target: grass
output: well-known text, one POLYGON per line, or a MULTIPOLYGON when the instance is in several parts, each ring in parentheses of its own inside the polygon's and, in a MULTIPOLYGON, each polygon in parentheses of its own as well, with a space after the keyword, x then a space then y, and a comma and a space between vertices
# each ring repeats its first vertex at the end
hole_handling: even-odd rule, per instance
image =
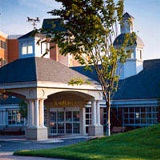
POLYGON ((154 159, 160 160, 160 124, 156 125, 154 125, 149 127, 138 129, 128 132, 110 136, 111 137, 106 137, 100 138, 93 140, 76 144, 65 147, 51 149, 41 150, 22 151, 18 151, 14 153, 15 155, 34 156, 58 158, 61 158, 73 160, 156 160, 154 159))

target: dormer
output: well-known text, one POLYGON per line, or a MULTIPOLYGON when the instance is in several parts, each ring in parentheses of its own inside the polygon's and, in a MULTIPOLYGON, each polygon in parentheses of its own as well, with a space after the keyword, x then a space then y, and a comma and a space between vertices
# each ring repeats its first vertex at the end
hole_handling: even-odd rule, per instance
MULTIPOLYGON (((49 47, 49 45, 46 41, 45 43, 45 36, 42 34, 35 34, 35 31, 32 31, 24 35, 19 38, 18 37, 19 45, 19 58, 37 57, 41 57, 45 54, 49 47)), ((43 57, 48 58, 50 57, 50 53, 48 53, 43 57)))

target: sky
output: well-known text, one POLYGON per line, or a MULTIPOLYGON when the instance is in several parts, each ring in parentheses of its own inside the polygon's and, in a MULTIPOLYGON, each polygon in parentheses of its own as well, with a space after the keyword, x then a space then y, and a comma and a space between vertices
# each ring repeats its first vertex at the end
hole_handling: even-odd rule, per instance
MULTIPOLYGON (((27 17, 34 18, 39 17, 41 21, 37 24, 37 28, 40 28, 42 24, 44 18, 53 18, 50 14, 46 13, 49 11, 60 8, 61 4, 54 1, 56 0, 0 0, 0 31, 1 31, 8 35, 14 35, 25 34, 33 29, 33 27, 31 23, 27 21, 27 17)), ((125 12, 127 12, 135 18, 134 23, 134 30, 137 34, 143 41, 145 45, 144 49, 143 58, 144 59, 155 59, 160 58, 160 4, 160 0, 125 0, 125 12)))

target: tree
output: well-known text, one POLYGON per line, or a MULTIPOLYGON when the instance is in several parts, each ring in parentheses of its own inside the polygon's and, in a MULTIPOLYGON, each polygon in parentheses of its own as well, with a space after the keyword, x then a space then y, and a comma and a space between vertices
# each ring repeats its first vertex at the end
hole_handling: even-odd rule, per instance
POLYGON ((102 90, 106 102, 107 110, 107 135, 110 136, 110 115, 111 97, 117 88, 119 77, 117 73, 117 62, 119 61, 123 64, 131 51, 127 49, 127 45, 132 45, 134 42, 135 33, 130 34, 126 34, 121 46, 114 46, 113 43, 115 38, 118 34, 118 24, 122 23, 123 8, 124 0, 120 0, 116 3, 112 0, 55 0, 62 3, 62 8, 53 10, 48 13, 53 14, 51 15, 60 17, 62 21, 62 26, 66 29, 62 31, 54 30, 47 31, 47 38, 51 38, 51 42, 58 44, 61 54, 64 55, 70 54, 74 56, 76 60, 78 60, 80 64, 85 66, 86 69, 92 70, 93 65, 97 74, 102 90))
POLYGON ((19 104, 19 111, 22 117, 26 119, 27 119, 27 111, 28 113, 27 108, 27 103, 23 100, 21 100, 19 104))

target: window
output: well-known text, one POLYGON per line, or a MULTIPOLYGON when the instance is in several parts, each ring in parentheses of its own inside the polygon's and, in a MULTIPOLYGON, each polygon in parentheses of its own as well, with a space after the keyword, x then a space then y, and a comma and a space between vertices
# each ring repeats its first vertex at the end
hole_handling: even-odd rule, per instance
POLYGON ((22 54, 24 55, 29 54, 33 54, 33 46, 31 42, 26 42, 22 43, 22 54))
POLYGON ((142 50, 140 50, 140 59, 142 59, 142 50))
POLYGON ((0 67, 4 66, 6 64, 6 60, 1 58, 0 59, 0 67))
POLYGON ((0 48, 5 49, 7 48, 7 46, 6 42, 5 42, 1 40, 0 41, 0 48))
POLYGON ((86 125, 86 133, 88 133, 88 126, 91 125, 91 107, 86 107, 85 110, 85 119, 86 123, 85 121, 86 125))
POLYGON ((24 124, 24 118, 23 118, 18 110, 9 110, 8 113, 8 125, 17 126, 25 125, 24 124))
POLYGON ((86 110, 86 125, 90 125, 91 123, 91 107, 87 107, 86 110))
POLYGON ((28 54, 32 54, 33 52, 33 48, 32 43, 28 43, 28 54))
POLYGON ((158 113, 157 108, 156 106, 150 107, 146 106, 148 107, 130 107, 124 108, 124 126, 147 126, 149 125, 158 123, 157 116, 158 113))
POLYGON ((22 46, 22 54, 27 54, 27 43, 23 43, 22 46))

